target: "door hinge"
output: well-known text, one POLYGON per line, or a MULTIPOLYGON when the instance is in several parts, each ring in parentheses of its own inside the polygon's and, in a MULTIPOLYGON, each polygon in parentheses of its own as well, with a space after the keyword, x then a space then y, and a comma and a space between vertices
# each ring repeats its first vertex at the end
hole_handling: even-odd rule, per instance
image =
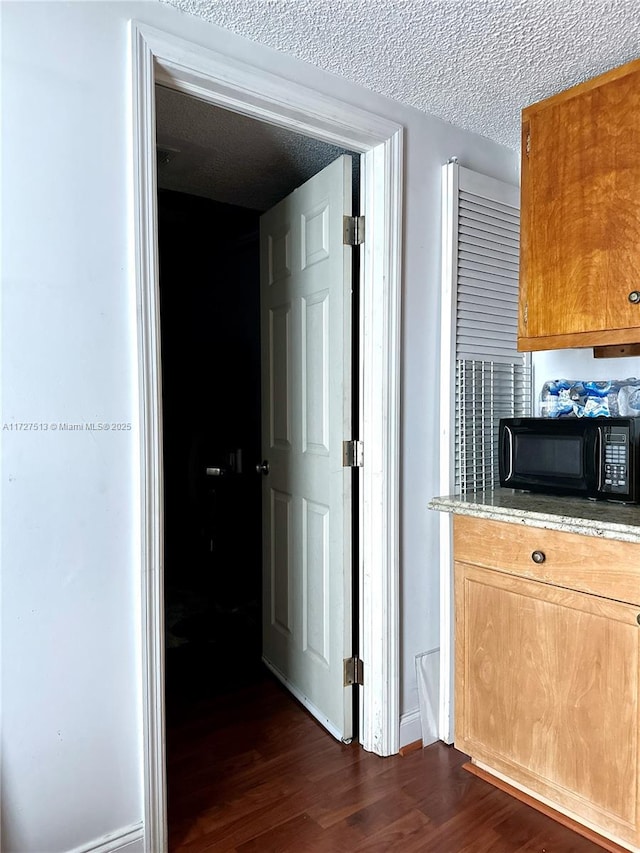
POLYGON ((358 440, 343 441, 343 467, 363 467, 364 462, 363 455, 364 457, 363 442, 358 440))
POLYGON ((524 327, 528 326, 528 302, 524 305, 523 317, 524 327))
POLYGON ((364 242, 365 216, 344 216, 344 236, 343 241, 345 245, 354 246, 360 245, 364 242))
POLYGON ((525 147, 526 156, 529 157, 531 149, 531 137, 530 133, 531 132, 527 133, 525 147))
POLYGON ((361 659, 354 657, 344 659, 344 685, 345 687, 353 685, 364 685, 363 661, 361 659))

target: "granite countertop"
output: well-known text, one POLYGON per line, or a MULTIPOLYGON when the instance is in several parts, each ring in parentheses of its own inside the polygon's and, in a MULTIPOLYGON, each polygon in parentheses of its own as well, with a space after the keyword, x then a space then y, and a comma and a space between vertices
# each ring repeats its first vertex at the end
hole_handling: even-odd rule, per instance
POLYGON ((628 505, 605 501, 593 501, 583 498, 543 495, 497 487, 495 490, 458 496, 434 497, 427 506, 431 509, 542 528, 551 529, 603 538, 640 543, 640 505, 628 505))

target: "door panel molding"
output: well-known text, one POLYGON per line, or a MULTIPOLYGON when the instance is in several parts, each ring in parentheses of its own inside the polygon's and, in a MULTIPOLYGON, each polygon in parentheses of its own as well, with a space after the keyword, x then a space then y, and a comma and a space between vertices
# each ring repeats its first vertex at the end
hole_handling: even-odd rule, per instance
POLYGON ((262 481, 263 498, 273 487, 292 493, 291 560, 280 565, 278 552, 270 548, 269 531, 273 528, 269 502, 263 499, 263 612, 266 616, 272 581, 290 566, 292 629, 286 641, 264 618, 262 660, 283 673, 287 680, 319 710, 321 722, 328 718, 343 742, 352 740, 354 729, 353 688, 345 689, 343 661, 353 655, 353 554, 352 472, 343 466, 343 438, 352 434, 352 394, 353 372, 352 332, 353 250, 344 244, 344 218, 352 213, 352 155, 340 155, 260 215, 262 366, 262 455, 269 456, 270 424, 274 390, 279 390, 293 416, 290 448, 271 454, 269 478, 262 481), (291 370, 280 360, 271 358, 267 333, 270 313, 286 300, 291 302, 291 370), (268 252, 271 235, 279 233, 285 222, 292 222, 292 274, 275 288, 269 285, 268 252), (318 235, 325 248, 311 264, 305 264, 306 211, 325 210, 327 214, 318 235))
POLYGON ((402 173, 403 127, 379 116, 133 20, 131 24, 132 122, 132 219, 138 323, 138 388, 140 419, 140 535, 141 539, 142 731, 145 846, 148 853, 167 849, 164 698, 163 517, 161 386, 157 236, 155 124, 155 83, 238 112, 361 153, 361 212, 367 217, 367 239, 362 248, 360 295, 360 438, 365 444, 365 466, 359 470, 360 484, 359 534, 360 652, 368 673, 361 697, 360 742, 364 748, 384 756, 399 751, 399 462, 402 173))

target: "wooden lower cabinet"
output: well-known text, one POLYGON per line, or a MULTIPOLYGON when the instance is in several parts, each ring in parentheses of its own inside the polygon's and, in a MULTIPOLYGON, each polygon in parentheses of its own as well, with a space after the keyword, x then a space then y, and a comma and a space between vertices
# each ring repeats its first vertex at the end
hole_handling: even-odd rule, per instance
MULTIPOLYGON (((636 851, 640 844, 639 735, 640 606, 517 575, 508 565, 504 571, 467 562, 470 553, 476 553, 479 541, 490 555, 494 533, 504 541, 504 524, 458 516, 455 520, 456 645, 455 744, 477 763, 588 826, 636 851)), ((527 528, 533 550, 543 550, 546 531, 527 528)), ((591 538, 592 560, 598 562, 598 539, 591 538)), ((622 550, 628 563, 629 543, 622 550)))

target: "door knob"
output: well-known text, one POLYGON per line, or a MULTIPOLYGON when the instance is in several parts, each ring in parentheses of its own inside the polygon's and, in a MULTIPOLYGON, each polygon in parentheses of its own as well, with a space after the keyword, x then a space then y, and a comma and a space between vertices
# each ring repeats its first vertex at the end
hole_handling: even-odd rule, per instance
POLYGON ((225 473, 225 469, 218 467, 206 467, 206 476, 223 476, 225 473))
POLYGON ((538 564, 542 564, 546 559, 546 555, 541 550, 536 550, 532 552, 531 557, 534 562, 538 564))
POLYGON ((631 303, 636 304, 640 302, 640 291, 636 290, 629 292, 628 298, 631 303))
POLYGON ((269 462, 266 460, 256 466, 256 473, 266 476, 269 474, 270 469, 269 462))

